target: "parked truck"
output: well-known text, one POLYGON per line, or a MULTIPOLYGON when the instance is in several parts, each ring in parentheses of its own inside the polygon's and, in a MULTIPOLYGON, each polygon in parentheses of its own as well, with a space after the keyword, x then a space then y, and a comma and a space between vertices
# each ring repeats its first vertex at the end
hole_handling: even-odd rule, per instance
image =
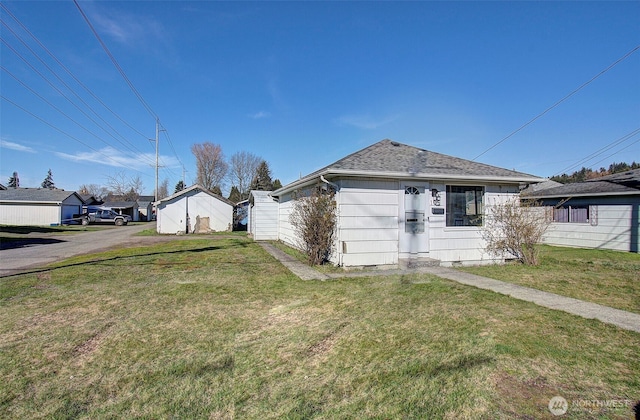
POLYGON ((87 225, 91 223, 106 223, 113 224, 117 226, 127 225, 132 220, 129 215, 121 214, 117 213, 111 209, 88 209, 88 212, 74 216, 70 221, 78 222, 83 225, 87 225))

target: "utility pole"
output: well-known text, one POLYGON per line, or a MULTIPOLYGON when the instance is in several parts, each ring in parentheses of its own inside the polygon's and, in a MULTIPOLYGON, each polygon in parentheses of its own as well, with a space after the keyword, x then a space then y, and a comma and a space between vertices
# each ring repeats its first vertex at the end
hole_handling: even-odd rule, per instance
POLYGON ((158 152, 159 148, 159 118, 156 118, 156 125, 155 148, 155 190, 154 195, 155 200, 153 201, 157 202, 158 200, 158 178, 159 156, 158 152))

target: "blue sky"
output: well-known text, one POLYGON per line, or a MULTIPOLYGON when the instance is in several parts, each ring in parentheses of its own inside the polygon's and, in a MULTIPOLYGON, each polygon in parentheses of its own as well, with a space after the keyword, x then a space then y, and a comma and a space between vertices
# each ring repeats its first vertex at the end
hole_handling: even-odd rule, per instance
MULTIPOLYGON (((209 141, 221 145, 226 157, 244 149, 267 159, 274 176, 285 184, 384 138, 443 153, 478 161, 545 177, 586 166, 598 168, 614 162, 640 160, 639 132, 575 168, 571 166, 640 128, 640 49, 633 53, 534 122, 494 148, 487 150, 640 45, 640 2, 271 2, 83 1, 79 4, 133 85, 167 131, 160 134, 160 181, 167 179, 171 192, 186 170, 186 184, 195 182, 196 168, 190 145, 209 141)), ((6 184, 13 171, 19 172, 21 187, 38 187, 51 168, 56 186, 73 191, 83 184, 106 185, 110 176, 140 177, 148 194, 154 190, 155 117, 142 105, 108 57, 72 1, 3 1, 2 35, 0 183, 6 184), (14 15, 54 57, 50 56, 10 15, 14 15), (21 40, 47 64, 37 60, 21 40), (74 75, 64 72, 56 59, 74 75)))

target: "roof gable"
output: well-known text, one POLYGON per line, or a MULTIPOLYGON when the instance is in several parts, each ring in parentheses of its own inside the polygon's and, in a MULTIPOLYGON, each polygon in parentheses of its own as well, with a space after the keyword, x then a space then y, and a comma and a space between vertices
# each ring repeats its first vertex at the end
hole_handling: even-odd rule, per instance
POLYGON ((278 195, 284 191, 290 190, 292 185, 299 185, 306 181, 314 179, 321 175, 326 176, 334 174, 372 176, 381 177, 385 176, 394 177, 416 177, 436 179, 480 179, 500 181, 505 180, 512 182, 539 182, 544 180, 540 177, 516 171, 451 156, 427 150, 385 139, 365 148, 355 152, 276 191, 273 195, 278 195))
POLYGON ((182 196, 190 193, 193 191, 200 191, 233 207, 236 205, 229 200, 219 195, 213 193, 207 189, 197 184, 193 185, 175 193, 168 197, 166 197, 158 201, 157 203, 165 203, 173 200, 182 196))

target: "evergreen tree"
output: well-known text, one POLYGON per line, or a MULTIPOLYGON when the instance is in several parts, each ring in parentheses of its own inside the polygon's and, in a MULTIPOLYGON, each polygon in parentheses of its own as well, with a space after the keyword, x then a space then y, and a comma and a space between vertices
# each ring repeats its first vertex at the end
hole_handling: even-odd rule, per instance
POLYGON ((8 183, 8 187, 15 188, 19 188, 19 179, 18 174, 17 172, 13 172, 13 175, 9 178, 8 183))
POLYGON ((51 169, 49 169, 46 177, 41 184, 41 187, 44 188, 51 189, 55 189, 55 185, 54 183, 51 169))
POLYGON ((228 198, 231 202, 236 203, 242 201, 242 196, 238 188, 234 185, 232 187, 228 198))
POLYGON ((251 185, 250 190, 254 190, 273 191, 273 182, 271 176, 271 172, 267 162, 263 160, 258 167, 256 174, 253 179, 251 185))
POLYGON ((212 192, 212 193, 217 195, 222 196, 222 192, 220 186, 216 185, 209 190, 212 192))
POLYGON ((273 189, 274 191, 279 189, 282 188, 282 185, 280 180, 279 179, 275 179, 273 182, 273 189))
POLYGON ((174 193, 176 193, 185 189, 185 186, 183 181, 181 179, 176 185, 174 191, 174 193))

